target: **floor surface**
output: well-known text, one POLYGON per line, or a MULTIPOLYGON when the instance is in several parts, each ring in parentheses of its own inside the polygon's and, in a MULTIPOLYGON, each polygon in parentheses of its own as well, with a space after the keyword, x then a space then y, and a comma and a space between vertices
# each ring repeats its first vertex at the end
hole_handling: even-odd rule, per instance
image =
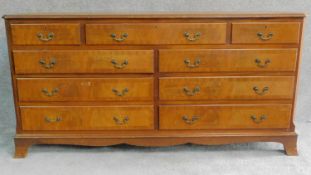
POLYGON ((124 145, 106 147, 53 146, 43 145, 30 147, 28 156, 24 159, 13 159, 13 142, 14 130, 3 127, 0 130, 0 175, 78 175, 82 174, 89 175, 150 175, 154 174, 169 175, 204 175, 208 174, 219 175, 305 175, 311 175, 311 123, 305 122, 296 123, 299 136, 298 150, 299 148, 299 156, 288 156, 284 155, 282 144, 274 143, 257 143, 210 146, 185 145, 161 148, 147 148, 124 145))

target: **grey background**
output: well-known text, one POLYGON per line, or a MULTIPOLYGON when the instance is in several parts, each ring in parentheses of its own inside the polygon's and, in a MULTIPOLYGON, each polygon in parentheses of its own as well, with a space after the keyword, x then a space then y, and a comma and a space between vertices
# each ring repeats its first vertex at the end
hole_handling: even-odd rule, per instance
MULTIPOLYGON (((11 82, 4 24, 3 19, 0 23, 0 174, 7 174, 92 174, 158 174, 162 173, 169 174, 211 174, 248 174, 310 174, 311 156, 309 145, 311 145, 310 130, 311 87, 311 82, 311 61, 309 57, 311 53, 311 22, 311 18, 307 17, 305 29, 304 44, 302 58, 300 82, 296 115, 296 122, 297 130, 300 135, 299 140, 300 157, 285 157, 281 151, 274 150, 282 150, 282 145, 274 143, 256 143, 219 146, 195 146, 189 145, 164 148, 140 148, 125 146, 119 146, 100 148, 92 148, 61 146, 35 146, 30 149, 30 155, 25 160, 18 160, 12 159, 13 149, 12 139, 15 132, 15 115, 13 105, 11 82)), ((171 11, 242 12, 306 12, 308 15, 311 11, 311 0, 305 0, 0 0, 0 15, 7 14, 39 12, 136 12, 171 11)))

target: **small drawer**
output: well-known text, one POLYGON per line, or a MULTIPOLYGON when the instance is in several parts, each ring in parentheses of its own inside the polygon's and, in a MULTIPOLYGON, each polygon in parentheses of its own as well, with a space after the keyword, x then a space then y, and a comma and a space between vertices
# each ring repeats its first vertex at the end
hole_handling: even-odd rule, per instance
POLYGON ((270 44, 268 43, 275 44, 298 44, 300 37, 300 30, 301 24, 298 22, 251 22, 249 23, 232 23, 232 43, 237 44, 245 44, 249 43, 260 44, 270 44))
POLYGON ((160 94, 160 100, 166 101, 193 100, 256 100, 273 99, 288 100, 293 98, 295 77, 293 76, 229 76, 225 77, 190 77, 160 78, 159 86, 160 94))
POLYGON ((287 71, 291 72, 295 71, 296 67, 297 57, 297 49, 188 49, 190 50, 182 49, 175 49, 171 50, 160 50, 159 59, 159 68, 160 72, 259 72, 282 71, 287 71))
POLYGON ((33 51, 23 50, 14 50, 13 54, 15 70, 16 74, 21 74, 44 73, 50 74, 57 73, 152 73, 154 70, 153 62, 154 63, 152 50, 64 50, 49 50, 41 51, 37 50, 33 51))
POLYGON ((18 92, 18 96, 20 101, 118 101, 153 101, 153 78, 18 78, 17 80, 18 92))
POLYGON ((159 121, 160 129, 166 130, 177 129, 264 129, 275 128, 273 129, 289 128, 290 124, 291 114, 292 110, 292 106, 288 104, 277 105, 276 103, 271 105, 210 105, 190 106, 192 105, 184 106, 160 106, 160 119, 159 121))
POLYGON ((26 106, 20 107, 21 115, 22 130, 49 130, 53 131, 72 130, 149 130, 154 129, 154 110, 153 106, 147 106, 143 105, 141 106, 70 106, 66 107, 62 106, 48 106, 28 107, 26 106))
POLYGON ((86 24, 86 44, 116 44, 120 45, 125 44, 222 44, 226 43, 226 33, 227 23, 156 23, 152 23, 148 24, 144 23, 136 24, 130 24, 86 24))
POLYGON ((81 41, 80 36, 80 24, 74 23, 67 23, 65 24, 11 24, 12 43, 16 45, 79 45, 81 41))

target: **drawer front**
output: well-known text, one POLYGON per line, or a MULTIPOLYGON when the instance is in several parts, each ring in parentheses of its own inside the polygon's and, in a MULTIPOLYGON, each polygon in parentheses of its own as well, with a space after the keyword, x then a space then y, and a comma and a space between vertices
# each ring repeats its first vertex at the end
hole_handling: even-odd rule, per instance
POLYGON ((212 50, 192 49, 188 50, 182 49, 178 49, 174 50, 160 50, 159 60, 159 68, 160 72, 255 72, 278 71, 295 71, 296 65, 297 53, 297 49, 216 49, 212 50))
POLYGON ((49 50, 41 51, 33 51, 19 50, 13 52, 15 71, 18 74, 45 73, 114 73, 152 73, 154 68, 153 63, 153 50, 88 50, 84 51, 78 50, 68 50, 64 51, 60 50, 48 51, 49 50))
POLYGON ((232 76, 226 77, 187 77, 165 78, 160 78, 160 100, 227 100, 241 100, 246 99, 252 100, 275 99, 284 99, 288 100, 293 98, 294 90, 294 83, 295 77, 291 76, 248 76, 244 77, 232 76))
POLYGON ((246 43, 250 43, 263 44, 267 43, 294 44, 299 43, 300 33, 300 23, 298 22, 255 22, 253 23, 232 23, 232 43, 240 44, 246 43))
POLYGON ((92 107, 79 106, 73 107, 66 107, 56 106, 48 107, 21 107, 20 109, 21 113, 22 127, 23 130, 129 130, 154 129, 154 120, 153 116, 154 114, 154 110, 153 106, 110 106, 102 107, 104 106, 92 107))
POLYGON ((89 44, 144 44, 224 44, 226 41, 226 31, 227 23, 156 23, 151 23, 149 24, 86 24, 86 43, 89 44))
POLYGON ((229 129, 255 129, 274 128, 278 129, 283 128, 289 128, 290 124, 291 114, 292 109, 291 105, 284 104, 286 105, 236 105, 232 106, 228 105, 219 106, 215 105, 187 106, 160 106, 160 129, 229 129))
POLYGON ((17 78, 18 92, 18 96, 20 101, 153 101, 153 78, 17 78))
POLYGON ((12 43, 16 45, 76 45, 80 44, 80 24, 74 23, 68 23, 66 24, 11 24, 11 27, 12 43))

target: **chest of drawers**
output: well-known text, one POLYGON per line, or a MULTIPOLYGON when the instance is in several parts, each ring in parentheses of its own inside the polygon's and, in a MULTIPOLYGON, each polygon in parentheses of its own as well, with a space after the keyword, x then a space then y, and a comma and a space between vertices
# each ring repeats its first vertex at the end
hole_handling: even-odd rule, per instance
POLYGON ((65 144, 95 146, 103 146, 119 144, 126 144, 142 146, 168 146, 188 143, 209 145, 252 142, 278 142, 284 145, 285 152, 289 155, 297 155, 296 147, 297 137, 293 120, 296 94, 296 87, 298 76, 304 14, 294 14, 134 14, 52 15, 4 15, 6 24, 17 124, 15 142, 15 157, 26 157, 28 147, 34 144, 65 144))

